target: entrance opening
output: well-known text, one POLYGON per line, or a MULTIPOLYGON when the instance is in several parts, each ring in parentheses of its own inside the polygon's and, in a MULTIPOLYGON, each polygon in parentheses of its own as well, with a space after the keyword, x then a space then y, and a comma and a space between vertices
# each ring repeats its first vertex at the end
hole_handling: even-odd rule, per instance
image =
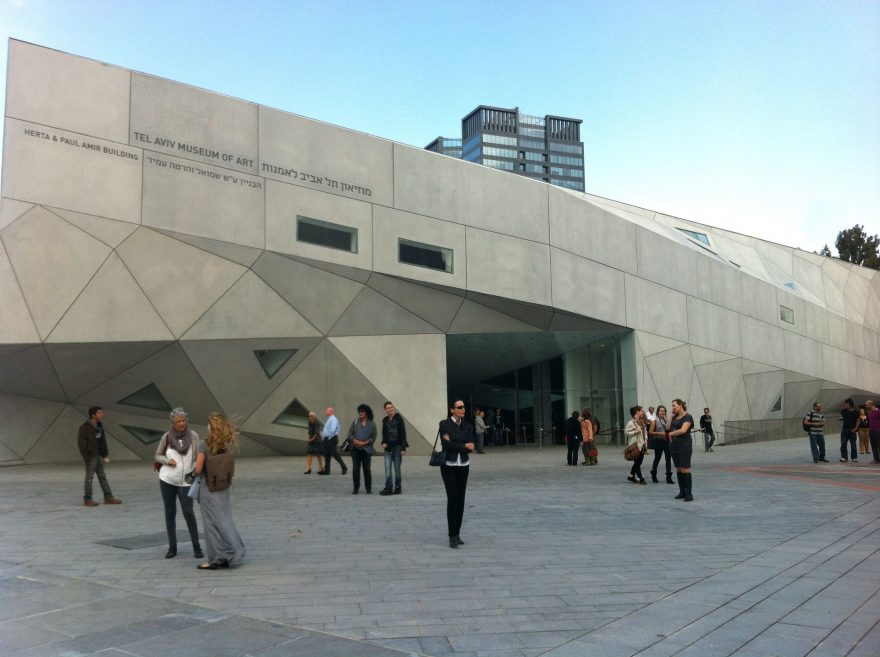
POLYGON ((575 410, 589 409, 600 423, 599 443, 616 443, 617 429, 623 425, 623 387, 621 371, 621 336, 629 332, 618 329, 598 329, 589 331, 557 331, 447 335, 447 391, 450 400, 461 399, 467 403, 469 419, 478 407, 485 412, 487 445, 562 445, 564 420, 575 410))

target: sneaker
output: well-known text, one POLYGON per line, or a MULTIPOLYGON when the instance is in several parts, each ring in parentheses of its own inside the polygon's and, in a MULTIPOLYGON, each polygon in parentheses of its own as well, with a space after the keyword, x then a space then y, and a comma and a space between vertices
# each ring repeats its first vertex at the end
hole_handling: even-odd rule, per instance
POLYGON ((840 458, 839 461, 843 463, 846 463, 847 461, 848 460, 844 458, 840 458))
POLYGON ((85 499, 83 503, 85 507, 94 507, 98 506, 98 503, 91 499, 85 499))
POLYGON ((851 463, 857 463, 859 462, 858 459, 852 459, 851 463))

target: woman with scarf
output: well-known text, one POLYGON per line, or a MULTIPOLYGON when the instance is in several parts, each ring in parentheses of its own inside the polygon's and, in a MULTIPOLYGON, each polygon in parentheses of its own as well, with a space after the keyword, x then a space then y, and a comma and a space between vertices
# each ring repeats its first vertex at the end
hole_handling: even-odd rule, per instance
POLYGON ((177 552, 176 516, 178 499, 189 531, 193 548, 194 557, 202 559, 203 555, 200 544, 197 522, 193 510, 193 501, 188 495, 199 442, 199 435, 187 427, 188 414, 181 408, 174 408, 170 415, 171 429, 163 435, 159 443, 154 459, 159 468, 159 482, 164 505, 166 528, 169 544, 165 559, 176 557, 177 552))

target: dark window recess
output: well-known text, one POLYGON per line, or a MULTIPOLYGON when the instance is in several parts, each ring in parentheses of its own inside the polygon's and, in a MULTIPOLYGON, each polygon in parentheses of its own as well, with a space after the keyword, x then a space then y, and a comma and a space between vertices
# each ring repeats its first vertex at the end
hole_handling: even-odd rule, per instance
POLYGON ((282 367, 289 361, 291 357, 297 353, 297 349, 286 349, 282 350, 254 350, 254 354, 268 378, 272 379, 282 367))
POLYGON ((770 412, 776 412, 781 410, 782 406, 782 395, 778 396, 773 406, 770 410, 770 412))
POLYGON ((308 427, 308 410, 296 398, 274 419, 273 424, 296 427, 308 427))
POLYGON ((156 443, 161 439, 165 432, 163 431, 139 427, 120 425, 124 429, 140 442, 145 445, 156 443))
POLYGON ((357 229, 333 224, 297 215, 297 241, 357 253, 357 229))
POLYGON ((151 383, 117 402, 120 404, 159 411, 170 412, 172 408, 154 383, 151 383))
POLYGON ((452 250, 439 247, 402 240, 399 240, 399 261, 408 264, 425 267, 441 271, 452 272, 452 250))

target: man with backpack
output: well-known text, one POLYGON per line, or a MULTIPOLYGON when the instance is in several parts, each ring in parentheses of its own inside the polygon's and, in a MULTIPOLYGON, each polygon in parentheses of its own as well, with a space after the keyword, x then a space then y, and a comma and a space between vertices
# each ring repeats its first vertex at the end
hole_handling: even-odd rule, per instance
POLYGON ((818 401, 813 404, 812 410, 804 417, 803 424, 804 431, 808 431, 811 451, 814 463, 825 462, 829 462, 825 457, 825 439, 824 434, 825 418, 821 411, 823 406, 818 401))

